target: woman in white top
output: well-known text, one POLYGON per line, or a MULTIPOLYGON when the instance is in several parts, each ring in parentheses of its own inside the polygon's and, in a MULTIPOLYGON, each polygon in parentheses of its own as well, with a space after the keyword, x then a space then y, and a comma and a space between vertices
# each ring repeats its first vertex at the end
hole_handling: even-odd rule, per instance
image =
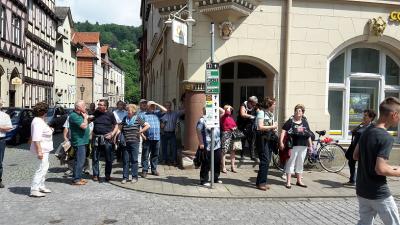
POLYGON ((52 136, 54 129, 48 126, 44 119, 47 113, 48 109, 48 103, 40 102, 35 105, 33 109, 35 114, 35 117, 32 122, 31 127, 31 136, 32 140, 30 148, 30 151, 37 156, 38 160, 39 167, 36 171, 34 175, 31 187, 31 191, 30 196, 35 197, 44 197, 47 193, 51 193, 51 190, 45 187, 44 181, 49 167, 49 163, 48 158, 49 158, 49 154, 53 149, 53 145, 52 136))

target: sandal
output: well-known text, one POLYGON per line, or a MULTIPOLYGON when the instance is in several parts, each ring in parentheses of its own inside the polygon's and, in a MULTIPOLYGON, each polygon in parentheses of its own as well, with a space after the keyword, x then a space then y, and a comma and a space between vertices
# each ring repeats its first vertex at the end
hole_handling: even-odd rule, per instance
POLYGON ((233 173, 237 173, 237 170, 232 167, 231 168, 231 172, 233 173))
POLYGON ((308 188, 306 187, 308 186, 302 183, 297 182, 296 185, 304 188, 308 188))
POLYGON ((221 170, 221 172, 226 174, 227 172, 226 168, 225 168, 221 170))
POLYGON ((287 185, 289 184, 285 184, 285 186, 287 189, 291 189, 291 184, 287 185))

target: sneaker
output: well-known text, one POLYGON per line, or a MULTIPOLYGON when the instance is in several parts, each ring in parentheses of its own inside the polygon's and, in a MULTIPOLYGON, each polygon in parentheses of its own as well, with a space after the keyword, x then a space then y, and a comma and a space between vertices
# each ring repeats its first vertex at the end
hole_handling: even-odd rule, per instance
POLYGON ((4 188, 5 187, 3 183, 1 181, 0 183, 0 188, 4 188))
POLYGON ((106 183, 107 182, 111 181, 111 177, 110 176, 106 176, 105 179, 106 183))
POLYGON ((126 178, 125 180, 124 178, 121 182, 121 184, 126 184, 127 182, 126 178))
POLYGON ((32 190, 30 194, 30 197, 44 197, 47 195, 45 193, 41 193, 41 192, 36 190, 32 190))
POLYGON ((93 176, 92 179, 94 181, 99 181, 99 177, 97 176, 93 176))
POLYGON ((224 183, 220 180, 218 180, 213 183, 217 183, 221 184, 224 183))
POLYGON ((68 170, 63 174, 66 176, 70 176, 74 173, 73 172, 72 170, 68 170))
POLYGON ((200 185, 207 187, 210 187, 212 185, 208 182, 204 183, 200 185))
POLYGON ((279 177, 283 180, 286 180, 287 179, 286 174, 287 173, 283 173, 281 177, 279 177))
POLYGON ((53 192, 49 189, 45 187, 41 188, 39 188, 39 191, 42 193, 49 193, 53 192))
POLYGON ((137 180, 139 179, 135 178, 131 180, 130 183, 133 184, 137 183, 139 181, 137 180))

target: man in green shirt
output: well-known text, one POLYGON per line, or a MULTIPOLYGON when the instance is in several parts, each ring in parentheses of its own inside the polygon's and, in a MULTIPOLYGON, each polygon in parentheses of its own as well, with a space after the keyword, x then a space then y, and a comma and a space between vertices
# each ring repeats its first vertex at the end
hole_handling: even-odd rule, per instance
POLYGON ((82 179, 81 179, 83 167, 85 162, 86 154, 86 147, 89 143, 89 135, 90 129, 88 123, 88 115, 86 112, 85 102, 81 100, 75 103, 75 109, 69 116, 69 123, 71 134, 71 144, 75 150, 75 156, 73 174, 73 180, 72 185, 84 185, 88 182, 82 179))

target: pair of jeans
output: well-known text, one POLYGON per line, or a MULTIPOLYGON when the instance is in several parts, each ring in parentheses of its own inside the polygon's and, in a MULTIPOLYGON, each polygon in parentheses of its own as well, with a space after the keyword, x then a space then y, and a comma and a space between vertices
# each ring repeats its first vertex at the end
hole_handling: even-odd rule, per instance
MULTIPOLYGON (((44 181, 45 183, 45 177, 48 171, 49 167, 49 160, 48 162, 49 157, 49 153, 43 153, 43 157, 40 161, 39 159, 39 167, 35 172, 32 183, 31 187, 31 191, 38 191, 42 188, 46 188, 45 187, 44 181)), ((37 157, 36 153, 35 156, 36 157, 37 157)))
POLYGON ((129 168, 131 169, 132 179, 137 179, 138 177, 138 161, 139 143, 137 142, 127 142, 126 145, 123 150, 123 179, 129 179, 129 168))
POLYGON ((93 176, 97 176, 98 177, 100 173, 99 169, 100 151, 104 150, 105 156, 105 175, 106 177, 110 177, 112 169, 113 156, 113 152, 112 147, 113 147, 112 143, 111 143, 106 140, 103 145, 101 145, 93 146, 92 164, 93 170, 93 176))
POLYGON ((86 145, 79 145, 81 146, 76 146, 72 147, 75 149, 75 155, 73 173, 73 181, 76 182, 80 181, 82 177, 82 173, 83 167, 85 163, 86 157, 86 145))
POLYGON ((400 225, 399 215, 397 206, 392 195, 388 197, 383 199, 368 199, 357 196, 359 203, 359 212, 360 218, 357 224, 360 225, 372 225, 377 215, 379 215, 380 218, 385 225, 400 225))
POLYGON ((148 172, 149 166, 149 155, 150 157, 150 164, 152 173, 157 171, 158 159, 160 145, 160 141, 158 140, 145 140, 144 142, 143 140, 142 157, 142 171, 144 172, 148 172))
POLYGON ((350 160, 349 158, 348 164, 350 172, 350 176, 349 180, 351 183, 355 183, 356 179, 356 163, 357 161, 351 158, 350 160))
POLYGON ((6 144, 5 139, 1 139, 3 140, 0 140, 0 182, 2 182, 3 166, 3 161, 5 152, 6 144))
POLYGON ((242 142, 242 146, 241 157, 245 156, 244 155, 244 148, 246 140, 247 140, 248 144, 248 148, 251 160, 255 158, 255 132, 251 129, 244 129, 243 132, 244 133, 246 137, 241 140, 242 142))
POLYGON ((256 138, 256 148, 258 152, 259 160, 259 170, 257 176, 256 185, 263 185, 267 184, 267 179, 269 168, 269 166, 272 154, 272 150, 270 141, 266 140, 260 133, 257 133, 256 138))
MULTIPOLYGON (((209 182, 209 174, 211 167, 211 151, 207 151, 207 155, 206 159, 202 162, 200 172, 200 183, 203 184, 209 182)), ((217 182, 219 179, 220 173, 221 159, 222 155, 221 149, 218 149, 213 151, 214 157, 214 182, 217 182)))
POLYGON ((163 161, 166 162, 166 163, 171 162, 175 163, 177 159, 177 154, 176 139, 175 132, 173 131, 171 132, 164 132, 164 133, 161 138, 162 148, 162 153, 163 161), (171 151, 168 151, 168 147, 169 149, 171 151))

